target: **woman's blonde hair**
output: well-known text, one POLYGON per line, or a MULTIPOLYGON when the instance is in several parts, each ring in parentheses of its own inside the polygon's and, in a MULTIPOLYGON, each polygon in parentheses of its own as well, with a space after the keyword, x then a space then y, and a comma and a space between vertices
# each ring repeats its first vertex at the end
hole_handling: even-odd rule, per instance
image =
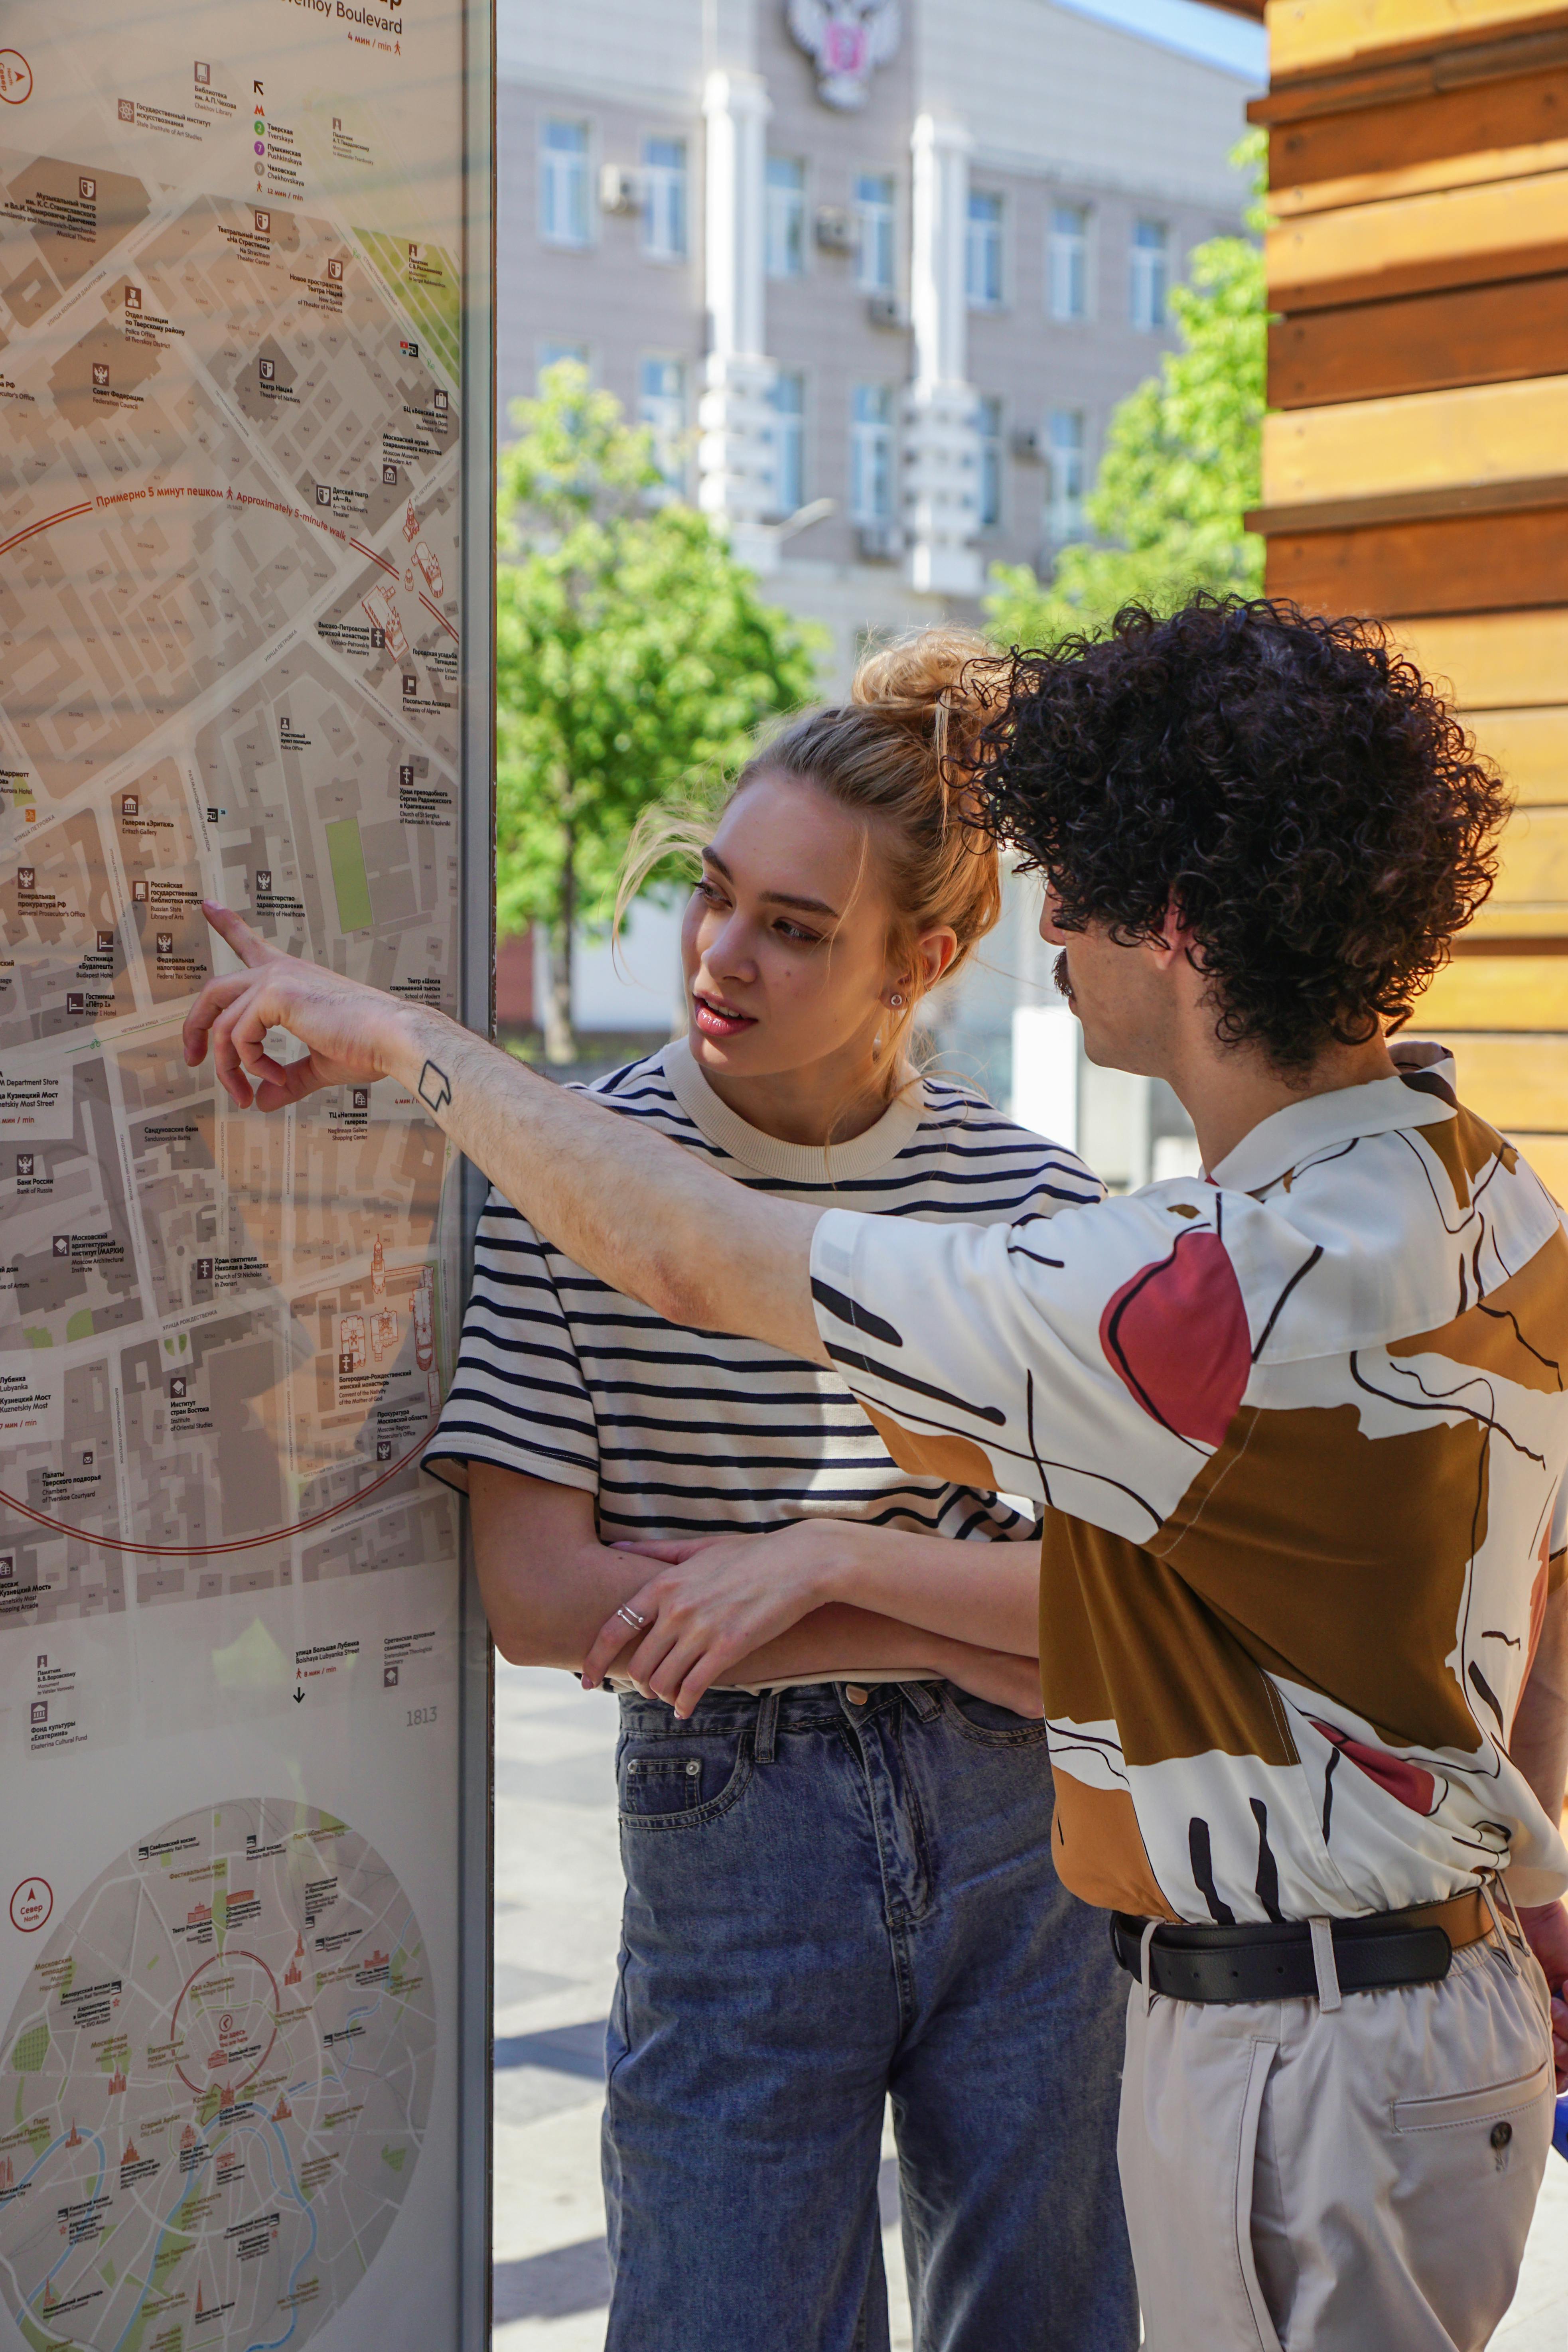
POLYGON ((756 748, 717 807, 663 802, 644 812, 631 835, 617 892, 615 922, 617 934, 626 908, 656 867, 675 854, 696 859, 720 814, 739 793, 763 776, 784 776, 811 782, 865 823, 868 856, 875 856, 895 914, 889 955, 909 964, 904 1005, 890 1012, 877 1045, 891 1094, 912 1076, 908 1040, 925 989, 914 949, 922 935, 951 927, 958 946, 943 979, 956 973, 1000 918, 1001 885, 996 841, 976 823, 971 775, 981 731, 995 712, 1005 666, 983 637, 939 625, 868 651, 856 669, 847 703, 805 713, 756 748))

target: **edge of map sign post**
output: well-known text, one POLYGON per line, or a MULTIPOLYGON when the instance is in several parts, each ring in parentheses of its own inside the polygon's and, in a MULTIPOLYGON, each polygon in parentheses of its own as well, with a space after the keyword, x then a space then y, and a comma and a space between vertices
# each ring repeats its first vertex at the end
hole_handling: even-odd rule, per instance
MULTIPOLYGON (((494 718, 496 400, 495 355, 495 0, 464 0, 464 118, 465 178, 461 398, 463 404, 461 952, 460 1010, 465 1024, 487 1037, 494 1032, 494 718)), ((493 1651, 480 1602, 467 1509, 462 1514, 462 1593, 459 1664, 458 2352, 489 2352, 492 2322, 493 1800, 493 1651)), ((465 1284, 471 1274, 473 1238, 487 1188, 478 1171, 464 1160, 460 1172, 465 1284)))

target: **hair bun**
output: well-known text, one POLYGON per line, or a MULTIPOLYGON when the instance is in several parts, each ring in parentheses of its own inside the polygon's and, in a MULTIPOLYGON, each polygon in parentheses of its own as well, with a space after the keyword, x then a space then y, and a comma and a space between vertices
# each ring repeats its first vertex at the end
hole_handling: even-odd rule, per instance
POLYGON ((1008 664, 980 634, 958 627, 940 625, 920 629, 868 650, 858 664, 850 689, 851 700, 929 732, 944 785, 958 783, 964 759, 994 713, 1008 664))

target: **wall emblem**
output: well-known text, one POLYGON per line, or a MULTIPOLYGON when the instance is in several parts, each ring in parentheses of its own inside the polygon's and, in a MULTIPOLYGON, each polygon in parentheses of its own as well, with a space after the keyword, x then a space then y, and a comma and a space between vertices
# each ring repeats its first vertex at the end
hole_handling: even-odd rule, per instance
POLYGON ((895 55, 902 28, 899 0, 787 0, 787 21, 794 38, 816 62, 819 95, 826 104, 844 110, 864 106, 871 73, 895 55))

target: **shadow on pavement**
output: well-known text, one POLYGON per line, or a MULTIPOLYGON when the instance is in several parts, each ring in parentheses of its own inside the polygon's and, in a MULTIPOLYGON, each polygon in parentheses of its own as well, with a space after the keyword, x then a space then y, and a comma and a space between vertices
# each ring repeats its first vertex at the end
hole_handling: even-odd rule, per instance
POLYGON ((608 2306, 611 2274, 604 2239, 593 2239, 530 2257, 495 2264, 493 2315, 495 2325, 525 2318, 558 2318, 608 2306))

